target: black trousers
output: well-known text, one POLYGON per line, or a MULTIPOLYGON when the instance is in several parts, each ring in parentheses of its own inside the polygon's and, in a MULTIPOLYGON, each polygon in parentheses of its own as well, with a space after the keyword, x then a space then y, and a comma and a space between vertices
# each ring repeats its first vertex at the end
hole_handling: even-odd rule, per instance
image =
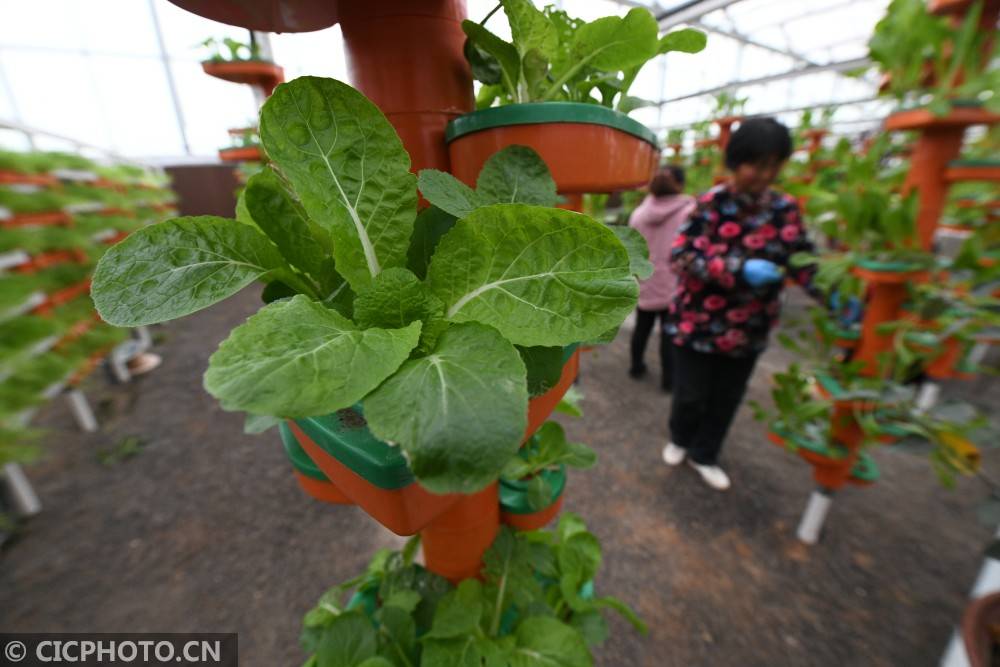
POLYGON ((758 356, 742 358, 696 352, 686 347, 674 346, 674 382, 672 408, 669 423, 672 441, 686 450, 692 462, 704 465, 715 464, 729 428, 742 399, 758 356))
POLYGON ((673 378, 671 358, 673 345, 669 342, 669 337, 662 332, 662 328, 668 313, 667 309, 656 311, 649 311, 636 308, 636 323, 631 340, 631 372, 641 373, 645 368, 644 357, 648 340, 656 322, 660 321, 660 341, 659 350, 662 372, 662 381, 664 388, 669 388, 673 378))

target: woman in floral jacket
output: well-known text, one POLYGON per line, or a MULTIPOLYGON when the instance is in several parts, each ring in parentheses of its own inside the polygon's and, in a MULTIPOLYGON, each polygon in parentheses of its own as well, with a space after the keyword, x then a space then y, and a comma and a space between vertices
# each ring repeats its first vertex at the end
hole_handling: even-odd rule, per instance
POLYGON ((663 450, 664 462, 675 466, 687 458, 708 485, 723 491, 731 482, 716 461, 735 413, 741 401, 759 354, 765 349, 770 330, 777 324, 785 272, 808 288, 813 270, 789 271, 789 259, 794 253, 814 250, 806 234, 795 199, 770 188, 793 150, 788 128, 771 118, 747 119, 732 136, 726 150, 726 165, 732 174, 728 182, 714 187, 699 198, 697 207, 674 240, 671 265, 679 280, 665 332, 671 336, 675 347, 674 394, 670 422, 671 440, 663 450))

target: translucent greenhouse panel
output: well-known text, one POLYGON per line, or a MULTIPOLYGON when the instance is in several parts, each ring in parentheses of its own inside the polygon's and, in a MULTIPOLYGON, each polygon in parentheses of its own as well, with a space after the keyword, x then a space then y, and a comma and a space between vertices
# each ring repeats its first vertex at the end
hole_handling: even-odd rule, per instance
POLYGON ((158 59, 96 56, 91 58, 95 92, 102 108, 102 115, 110 140, 106 145, 118 153, 134 156, 175 155, 184 154, 184 147, 163 65, 158 59))
MULTIPOLYGON (((170 58, 177 59, 201 60, 205 51, 198 45, 209 37, 221 38, 228 37, 244 42, 249 41, 249 32, 245 29, 232 26, 206 19, 179 8, 166 0, 154 0, 155 7, 164 41, 165 49, 170 58)), ((136 4, 147 6, 147 3, 141 0, 130 0, 136 4)))
MULTIPOLYGON (((588 21, 592 21, 605 16, 626 14, 632 7, 608 0, 562 0, 562 2, 553 4, 561 4, 561 8, 572 16, 588 21)), ((540 6, 550 3, 537 1, 536 6, 540 6)))
POLYGON ((28 2, 7 2, 0 25, 0 43, 7 47, 16 46, 26 46, 35 48, 79 49, 83 47, 82 34, 68 18, 75 14, 73 7, 77 3, 72 0, 32 0, 28 2))
MULTIPOLYGON (((160 51, 148 2, 141 0, 100 0, 99 11, 95 11, 94 4, 87 2, 70 2, 70 11, 65 17, 70 20, 73 31, 80 35, 83 47, 93 53, 157 57, 160 51)), ((51 16, 46 21, 51 21, 51 16)))
POLYGON ((3 54, 3 66, 12 93, 16 100, 23 122, 28 125, 98 145, 110 145, 111 137, 104 117, 106 112, 94 91, 93 73, 87 59, 63 53, 36 51, 6 50, 3 54))
POLYGON ((324 76, 346 81, 348 73, 341 27, 337 25, 319 32, 272 34, 270 38, 275 61, 285 69, 286 81, 305 75, 324 76))
POLYGON ((739 56, 739 44, 731 39, 710 34, 705 50, 698 54, 670 53, 666 54, 666 83, 664 87, 664 99, 670 99, 694 93, 731 82, 733 75, 733 67, 739 56))
MULTIPOLYGON (((467 0, 467 15, 469 19, 476 22, 480 22, 497 6, 497 2, 493 0, 467 0)), ((509 25, 505 16, 501 10, 492 15, 485 25, 492 32, 501 38, 509 41, 511 37, 509 25)))
POLYGON ((229 139, 227 130, 256 124, 257 108, 250 87, 227 82, 207 76, 202 70, 199 63, 187 61, 174 61, 171 66, 180 103, 190 149, 193 155, 215 158, 219 148, 228 144, 229 139))

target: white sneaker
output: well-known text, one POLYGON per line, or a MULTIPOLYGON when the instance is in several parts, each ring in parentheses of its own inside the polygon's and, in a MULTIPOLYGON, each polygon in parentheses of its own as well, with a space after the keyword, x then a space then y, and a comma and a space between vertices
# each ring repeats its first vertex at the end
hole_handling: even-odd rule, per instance
POLYGON ((663 461, 668 465, 675 466, 681 463, 686 456, 686 450, 672 442, 670 442, 663 448, 662 455, 663 461))
POLYGON ((702 479, 706 484, 714 489, 721 491, 729 489, 731 485, 730 477, 717 465, 701 465, 689 460, 690 465, 698 472, 702 479))

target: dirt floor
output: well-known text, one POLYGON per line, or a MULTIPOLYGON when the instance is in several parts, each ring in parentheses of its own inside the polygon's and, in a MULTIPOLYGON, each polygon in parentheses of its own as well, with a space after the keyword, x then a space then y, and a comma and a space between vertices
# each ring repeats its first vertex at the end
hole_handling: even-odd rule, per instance
MULTIPOLYGON (((922 458, 885 448, 876 455, 884 477, 875 487, 847 490, 837 497, 822 544, 808 549, 793 538, 796 522, 812 488, 810 470, 797 458, 770 444, 746 407, 737 418, 722 460, 733 476, 734 489, 724 494, 708 490, 688 468, 669 469, 660 462, 670 398, 659 391, 656 371, 638 383, 626 377, 627 330, 611 346, 588 353, 583 363, 584 419, 564 420, 572 437, 590 443, 602 457, 596 470, 571 474, 565 508, 583 515, 604 544, 605 562, 597 588, 631 602, 651 626, 645 638, 615 619, 612 639, 598 652, 598 664, 607 666, 888 665, 909 667, 936 664, 958 618, 992 529, 977 522, 974 508, 985 492, 976 482, 945 491, 922 458)), ((131 385, 114 387, 95 376, 86 389, 103 417, 100 433, 80 435, 61 401, 44 410, 39 422, 52 428, 43 461, 27 469, 46 507, 0 555, 0 629, 7 632, 80 631, 238 632, 243 666, 295 666, 303 659, 297 640, 302 615, 327 586, 358 573, 376 548, 401 543, 357 509, 325 505, 306 498, 297 487, 275 434, 243 436, 241 416, 225 413, 201 389, 201 375, 211 352, 228 331, 258 307, 251 289, 213 309, 157 329, 165 362, 159 370, 131 385), (100 457, 127 436, 139 436, 145 446, 136 457, 108 465, 100 457)), ((779 349, 763 357, 752 383, 751 398, 766 399, 769 373, 788 359, 779 349)), ((981 380, 954 390, 997 404, 999 382, 981 380)), ((1000 461, 989 453, 985 465, 995 473, 1000 461)))

